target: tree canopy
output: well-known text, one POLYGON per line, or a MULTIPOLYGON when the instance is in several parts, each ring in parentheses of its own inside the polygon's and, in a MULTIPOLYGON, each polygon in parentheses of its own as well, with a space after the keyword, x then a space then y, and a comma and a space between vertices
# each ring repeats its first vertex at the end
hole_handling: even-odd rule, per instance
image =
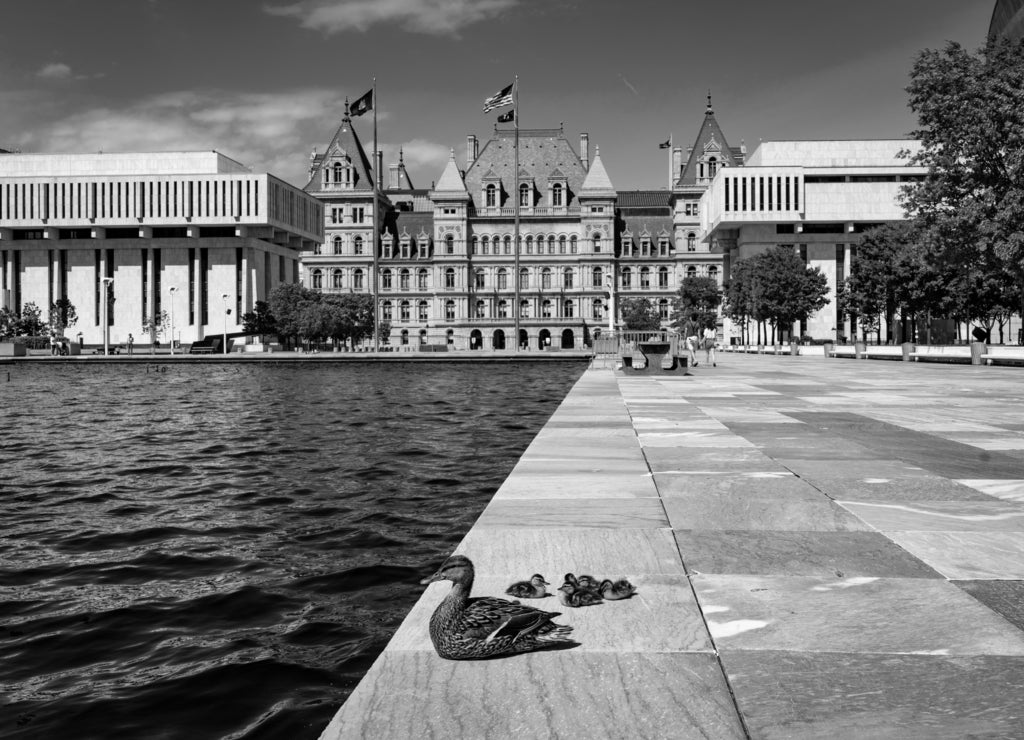
POLYGON ((722 291, 715 277, 684 277, 673 303, 672 327, 682 331, 690 324, 696 324, 700 329, 717 326, 718 310, 723 300, 722 291))
POLYGON ((624 329, 632 331, 658 331, 661 327, 661 317, 657 306, 647 298, 625 298, 620 301, 620 310, 624 329))
MULTIPOLYGON (((277 334, 282 338, 295 340, 304 339, 317 342, 328 340, 355 345, 373 335, 374 317, 374 301, 372 296, 365 294, 324 294, 297 284, 282 284, 271 292, 265 313, 261 313, 261 306, 257 304, 257 311, 246 314, 243 318, 247 330, 257 334, 260 326, 274 326, 277 334), (261 319, 271 323, 260 324, 261 319)), ((388 322, 382 322, 378 329, 378 338, 386 339, 391 330, 388 322)))

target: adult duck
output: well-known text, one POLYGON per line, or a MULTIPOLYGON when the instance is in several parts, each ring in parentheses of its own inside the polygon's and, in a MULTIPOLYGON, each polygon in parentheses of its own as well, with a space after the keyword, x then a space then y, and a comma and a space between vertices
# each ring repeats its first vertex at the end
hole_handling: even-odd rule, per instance
POLYGON ((532 651, 560 645, 575 644, 568 637, 572 630, 571 626, 554 624, 551 620, 560 613, 547 612, 512 601, 491 597, 470 598, 475 575, 473 564, 466 556, 454 555, 447 559, 433 575, 421 581, 423 585, 442 580, 452 580, 452 589, 432 615, 429 625, 431 639, 439 656, 451 660, 481 659, 532 651))

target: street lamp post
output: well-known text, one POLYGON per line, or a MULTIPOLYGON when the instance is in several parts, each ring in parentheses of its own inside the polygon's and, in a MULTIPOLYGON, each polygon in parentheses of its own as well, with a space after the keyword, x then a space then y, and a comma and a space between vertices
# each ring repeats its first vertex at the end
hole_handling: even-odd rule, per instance
POLYGON ((109 313, 108 290, 113 281, 113 277, 103 277, 101 280, 103 286, 102 305, 103 338, 104 344, 104 355, 109 355, 109 313))
POLYGON ((174 301, 175 295, 178 289, 175 285, 169 288, 170 296, 170 354, 174 356, 174 330, 175 326, 174 321, 174 301))
POLYGON ((222 300, 224 308, 223 319, 223 354, 228 355, 227 340, 227 320, 231 310, 228 306, 228 299, 231 297, 227 294, 222 294, 222 300))

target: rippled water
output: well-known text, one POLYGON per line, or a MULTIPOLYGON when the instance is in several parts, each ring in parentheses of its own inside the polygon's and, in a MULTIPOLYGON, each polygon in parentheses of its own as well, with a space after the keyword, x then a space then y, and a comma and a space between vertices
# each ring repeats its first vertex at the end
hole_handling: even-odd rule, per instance
POLYGON ((460 539, 582 370, 579 364, 513 364, 163 365, 39 365, 13 366, 10 381, 0 385, 0 738, 315 738, 374 659, 423 589, 416 584, 460 539))

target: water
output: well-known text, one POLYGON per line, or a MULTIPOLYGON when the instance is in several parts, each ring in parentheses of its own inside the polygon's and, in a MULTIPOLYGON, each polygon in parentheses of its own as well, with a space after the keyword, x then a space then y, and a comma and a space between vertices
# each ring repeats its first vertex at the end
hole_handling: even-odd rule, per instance
POLYGON ((315 738, 375 658, 423 589, 418 584, 458 542, 580 373, 581 364, 519 364, 169 365, 20 365, 0 388, 0 738, 315 738))

